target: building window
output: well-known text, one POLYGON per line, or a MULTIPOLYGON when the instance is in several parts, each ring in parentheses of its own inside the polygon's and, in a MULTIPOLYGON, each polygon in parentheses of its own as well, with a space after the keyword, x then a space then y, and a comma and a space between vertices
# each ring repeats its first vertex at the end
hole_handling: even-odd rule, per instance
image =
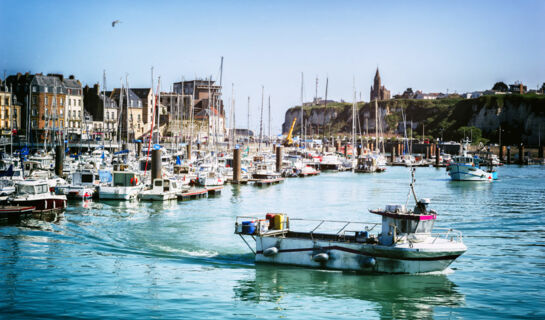
POLYGON ((68 101, 68 106, 71 106, 71 99, 67 99, 68 101))
POLYGON ((37 104, 37 97, 36 96, 32 96, 32 103, 33 105, 37 104))
POLYGON ((5 110, 4 111, 4 118, 7 118, 5 119, 9 118, 9 113, 7 109, 5 110))
POLYGON ((60 98, 60 105, 63 106, 65 105, 62 103, 64 103, 63 98, 60 98))
POLYGON ((35 92, 33 93, 37 92, 37 86, 32 86, 32 92, 35 92))
POLYGON ((48 105, 48 98, 46 95, 44 98, 44 104, 47 105, 48 105))
POLYGON ((32 120, 32 126, 33 128, 37 128, 37 121, 36 120, 32 120))
POLYGON ((81 106, 81 99, 78 99, 78 106, 81 106))
POLYGON ((138 120, 139 123, 141 120, 141 116, 139 113, 137 118, 138 120))
POLYGON ((78 110, 78 118, 81 118, 81 112, 82 111, 78 110))
POLYGON ((44 92, 47 93, 48 93, 48 87, 44 87, 44 92))

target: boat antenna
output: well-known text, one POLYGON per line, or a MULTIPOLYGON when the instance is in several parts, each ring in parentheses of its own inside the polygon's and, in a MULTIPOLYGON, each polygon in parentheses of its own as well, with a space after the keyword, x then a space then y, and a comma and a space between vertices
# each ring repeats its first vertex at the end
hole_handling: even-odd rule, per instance
POLYGON ((416 204, 418 204, 418 200, 415 191, 414 186, 416 181, 415 178, 415 167, 411 166, 410 168, 411 174, 411 179, 410 188, 409 192, 407 196, 407 200, 405 205, 407 206, 408 203, 411 195, 412 194, 414 198, 416 204))

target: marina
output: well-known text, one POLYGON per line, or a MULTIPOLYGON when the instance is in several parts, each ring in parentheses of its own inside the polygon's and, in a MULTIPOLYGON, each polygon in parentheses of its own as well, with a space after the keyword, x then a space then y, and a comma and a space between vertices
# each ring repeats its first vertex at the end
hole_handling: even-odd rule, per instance
POLYGON ((58 220, 50 222, 37 219, 23 220, 20 224, 0 228, 3 290, 0 294, 2 304, 14 314, 28 312, 46 317, 74 314, 53 301, 63 298, 86 317, 101 315, 104 308, 120 307, 128 314, 152 311, 158 317, 173 317, 185 308, 178 301, 208 306, 195 312, 196 318, 218 315, 215 310, 221 306, 221 314, 237 319, 241 308, 257 316, 265 312, 270 317, 315 317, 335 306, 340 317, 356 317, 364 310, 372 317, 391 317, 395 314, 407 317, 483 317, 506 318, 521 317, 530 312, 540 318, 544 309, 539 296, 543 283, 542 224, 541 206, 545 189, 538 179, 545 171, 543 166, 510 166, 497 168, 502 178, 492 183, 451 181, 444 169, 416 168, 416 193, 432 199, 430 207, 437 211, 436 228, 453 228, 461 231, 468 251, 453 262, 445 274, 419 275, 366 275, 338 272, 325 272, 318 269, 254 263, 254 256, 233 231, 236 216, 262 212, 264 207, 273 212, 286 212, 293 219, 381 222, 380 216, 368 212, 389 203, 405 203, 410 179, 409 168, 392 167, 379 175, 362 175, 349 172, 329 173, 306 179, 287 179, 284 183, 265 189, 242 185, 226 185, 220 197, 183 202, 90 201, 70 205, 58 220), (519 299, 537 301, 531 307, 512 308, 519 299), (297 307, 302 302, 319 306, 311 311, 297 307), (48 294, 35 296, 36 289, 48 294), (515 251, 517 262, 512 264, 515 251), (18 276, 9 281, 11 274, 18 276), (90 284, 100 282, 100 286, 90 284))
POLYGON ((175 1, 51 2, 1 1, 3 36, 0 81, 0 319, 265 319, 327 320, 382 319, 545 319, 545 66, 544 53, 545 2, 524 0, 515 2, 371 1, 175 1))

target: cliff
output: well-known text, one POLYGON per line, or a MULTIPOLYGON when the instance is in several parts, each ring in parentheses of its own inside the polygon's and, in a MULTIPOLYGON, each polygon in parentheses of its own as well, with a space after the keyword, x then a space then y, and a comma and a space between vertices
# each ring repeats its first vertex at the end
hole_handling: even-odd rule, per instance
MULTIPOLYGON (((430 100, 401 99, 378 101, 379 121, 384 133, 403 135, 404 128, 402 118, 402 113, 406 115, 408 133, 411 129, 414 137, 421 137, 423 130, 426 138, 436 138, 442 136, 444 140, 462 140, 464 133, 469 136, 469 127, 474 127, 480 129, 479 135, 492 142, 497 143, 499 139, 499 131, 500 125, 502 132, 502 143, 536 145, 541 130, 541 140, 545 139, 545 96, 530 94, 521 95, 517 94, 509 95, 492 95, 484 96, 474 99, 463 99, 459 98, 430 100)), ((337 103, 326 106, 307 106, 303 108, 306 135, 322 136, 325 130, 326 136, 350 134, 352 126, 352 103, 337 103)), ((374 135, 375 129, 375 103, 358 103, 356 120, 358 133, 374 135)), ((287 133, 294 117, 298 117, 293 134, 299 135, 301 110, 300 106, 290 108, 286 112, 282 132, 287 133)), ((475 129, 474 138, 479 130, 475 129)))

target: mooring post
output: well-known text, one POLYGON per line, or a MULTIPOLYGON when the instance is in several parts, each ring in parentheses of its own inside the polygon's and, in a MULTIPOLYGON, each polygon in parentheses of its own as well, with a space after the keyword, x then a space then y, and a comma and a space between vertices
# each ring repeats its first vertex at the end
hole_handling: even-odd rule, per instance
POLYGON ((439 167, 440 161, 439 162, 440 158, 440 150, 439 143, 436 144, 435 155, 435 166, 438 167, 439 167))
POLYGON ((162 165, 161 160, 161 149, 155 150, 156 149, 152 150, 152 167, 151 178, 152 184, 154 179, 159 179, 162 177, 161 166, 162 165))
POLYGON ((137 158, 141 156, 142 150, 142 142, 137 142, 137 154, 136 156, 137 158))
POLYGON ((192 143, 188 143, 186 146, 187 159, 190 160, 191 160, 191 154, 192 152, 191 147, 192 149, 191 144, 192 143))
POLYGON ((503 162, 504 161, 503 156, 504 154, 504 150, 505 146, 500 145, 499 148, 499 155, 498 155, 500 162, 503 162))
POLYGON ((64 149, 62 145, 57 145, 55 149, 55 174, 60 177, 62 176, 63 172, 64 151, 64 149))
POLYGON ((281 146, 277 146, 276 151, 276 170, 277 172, 281 172, 282 168, 282 151, 283 147, 281 146))
POLYGON ((238 147, 233 150, 233 183, 239 183, 241 180, 241 151, 238 147))
POLYGON ((511 164, 511 146, 507 146, 507 164, 511 164))
POLYGON ((524 154, 524 145, 521 143, 519 147, 519 165, 523 165, 525 164, 524 157, 525 159, 524 154))

